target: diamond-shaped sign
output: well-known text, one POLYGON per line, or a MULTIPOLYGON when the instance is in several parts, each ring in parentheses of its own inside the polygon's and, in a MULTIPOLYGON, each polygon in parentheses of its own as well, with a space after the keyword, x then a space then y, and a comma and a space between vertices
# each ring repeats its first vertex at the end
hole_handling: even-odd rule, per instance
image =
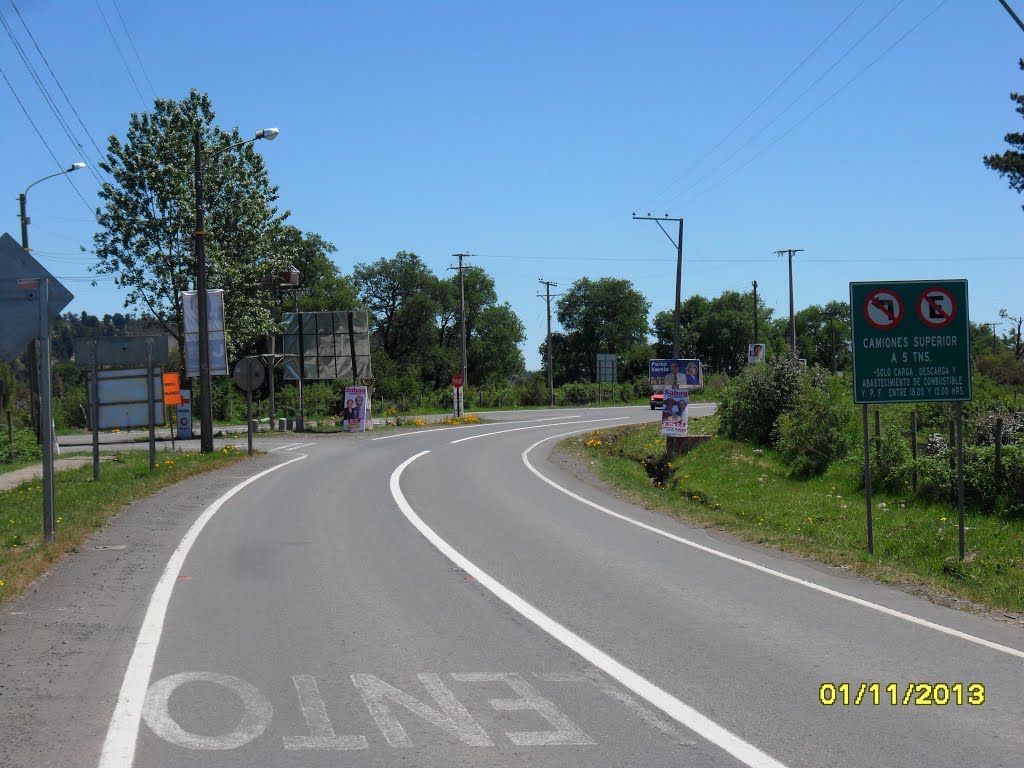
POLYGON ((0 238, 0 328, 4 329, 0 337, 0 359, 11 361, 33 340, 38 338, 40 325, 38 307, 42 280, 49 278, 48 312, 51 320, 56 319, 60 313, 75 297, 8 234, 4 233, 0 238))

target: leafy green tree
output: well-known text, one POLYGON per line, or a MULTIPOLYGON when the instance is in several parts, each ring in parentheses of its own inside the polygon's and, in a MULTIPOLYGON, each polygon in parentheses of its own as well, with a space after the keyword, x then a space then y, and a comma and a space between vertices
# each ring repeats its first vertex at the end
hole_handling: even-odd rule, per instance
MULTIPOLYGON (((493 304, 480 310, 475 319, 472 343, 467 352, 467 359, 470 381, 479 383, 494 382, 504 383, 513 377, 525 372, 525 360, 519 345, 526 339, 525 326, 507 302, 502 304, 493 304)), ((467 318, 470 313, 467 306, 467 318)))
POLYGON ((214 152, 244 140, 237 128, 227 132, 214 124, 215 115, 209 97, 194 90, 183 100, 156 99, 152 112, 133 113, 124 140, 111 135, 105 160, 100 166, 112 177, 98 193, 104 205, 97 212, 100 229, 94 237, 97 273, 112 275, 116 286, 127 291, 125 305, 155 317, 165 331, 179 339, 181 324, 180 292, 193 286, 196 264, 194 249, 195 209, 193 132, 201 130, 204 159, 204 200, 206 213, 208 286, 225 289, 229 352, 233 357, 272 329, 270 294, 260 287, 260 277, 288 265, 277 243, 282 223, 288 214, 276 210, 277 188, 271 184, 261 155, 249 144, 212 156, 214 152))
POLYGON ((277 240, 283 258, 300 272, 300 291, 299 306, 301 311, 340 311, 355 308, 359 300, 355 283, 352 278, 341 273, 331 256, 338 249, 316 233, 306 233, 290 225, 283 225, 277 240))
MULTIPOLYGON (((613 352, 625 357, 637 346, 647 344, 647 336, 650 330, 648 319, 650 303, 628 280, 617 278, 581 278, 574 283, 557 302, 557 318, 564 331, 557 344, 553 334, 552 347, 557 359, 554 371, 557 385, 572 381, 594 381, 596 377, 596 354, 613 352)), ((546 361, 546 345, 542 345, 542 360, 546 361)))
MULTIPOLYGON (((697 294, 689 297, 682 303, 680 314, 680 349, 682 357, 700 359, 707 373, 718 372, 734 374, 745 368, 748 344, 754 341, 754 308, 752 292, 726 291, 712 300, 697 294)), ((660 358, 671 357, 674 317, 670 309, 655 314, 654 323, 656 340, 654 347, 660 358)), ((766 343, 774 333, 771 323, 772 309, 765 306, 759 296, 758 303, 759 340, 766 343)))
POLYGON ((840 301, 832 301, 824 305, 812 305, 797 312, 795 318, 797 337, 797 348, 800 357, 806 359, 810 366, 816 365, 830 371, 849 370, 852 363, 850 344, 850 307, 848 302, 840 301))
POLYGON ((438 345, 436 319, 439 313, 437 278, 416 254, 400 250, 393 258, 382 258, 370 264, 355 264, 354 276, 360 299, 371 313, 371 328, 375 345, 400 367, 415 366, 419 376, 431 350, 438 345))
MULTIPOLYGON (((983 158, 984 165, 1008 179, 1010 187, 1020 192, 1024 192, 1024 132, 1010 132, 1005 135, 1004 140, 1012 147, 998 155, 988 155, 983 158)), ((1017 104, 1015 111, 1024 116, 1024 93, 1010 93, 1010 99, 1017 104)), ((1019 64, 1020 68, 1024 71, 1024 59, 1020 59, 1019 64)))

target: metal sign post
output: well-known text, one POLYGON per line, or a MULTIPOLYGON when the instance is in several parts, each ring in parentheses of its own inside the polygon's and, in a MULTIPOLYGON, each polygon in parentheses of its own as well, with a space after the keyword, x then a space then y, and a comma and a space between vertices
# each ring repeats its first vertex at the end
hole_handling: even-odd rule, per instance
MULTIPOLYGON (((863 405, 864 463, 869 553, 873 553, 870 444, 867 404, 934 402, 957 402, 956 434, 951 436, 951 452, 956 444, 959 521, 959 556, 965 557, 964 525, 962 402, 973 399, 969 342, 968 287, 966 280, 850 283, 854 402, 863 405)), ((916 414, 912 429, 916 453, 916 414)))
MULTIPOLYGON (((44 278, 40 281, 39 320, 39 335, 41 351, 40 387, 41 399, 41 433, 49 430, 52 417, 51 384, 50 321, 48 310, 49 296, 49 278, 44 278)), ((53 460, 53 442, 47 434, 42 440, 42 476, 44 538, 47 543, 54 541, 56 521, 53 477, 54 473, 53 460)))
POLYGON ((149 437, 149 465, 150 471, 155 470, 156 462, 155 427, 155 421, 153 413, 154 400, 153 365, 153 348, 152 341, 147 338, 146 349, 147 353, 146 360, 147 360, 146 367, 147 374, 146 378, 147 386, 147 421, 149 437))
POLYGON ((264 382, 266 371, 263 364, 256 357, 247 357, 237 361, 232 375, 235 384, 246 392, 247 418, 247 431, 248 455, 253 456, 252 402, 252 391, 259 388, 264 382))
POLYGON ((91 348, 91 367, 92 373, 90 419, 92 431, 93 481, 98 482, 100 478, 99 418, 98 367, 97 345, 94 339, 91 348))

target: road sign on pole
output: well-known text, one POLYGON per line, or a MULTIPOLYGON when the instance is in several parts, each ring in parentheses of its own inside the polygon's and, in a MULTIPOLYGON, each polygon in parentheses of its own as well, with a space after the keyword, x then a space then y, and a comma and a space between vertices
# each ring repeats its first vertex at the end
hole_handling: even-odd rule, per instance
POLYGON ((0 328, 4 329, 0 337, 0 359, 13 361, 28 343, 38 338, 41 331, 38 310, 29 306, 26 301, 34 306, 40 299, 39 295, 42 289, 42 281, 48 279, 46 309, 48 323, 58 317, 60 313, 73 299, 73 295, 7 233, 0 236, 0 328))
POLYGON ((454 374, 451 380, 452 386, 456 388, 462 388, 463 384, 463 376, 460 374, 454 374))
POLYGON ((968 289, 966 280, 850 283, 853 354, 854 399, 856 403, 940 402, 971 400, 971 369, 969 344, 968 289))

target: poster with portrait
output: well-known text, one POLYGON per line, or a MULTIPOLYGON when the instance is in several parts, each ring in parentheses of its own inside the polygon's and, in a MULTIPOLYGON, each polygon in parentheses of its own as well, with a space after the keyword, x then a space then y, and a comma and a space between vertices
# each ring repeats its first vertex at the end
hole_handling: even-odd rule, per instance
POLYGON ((752 343, 748 345, 747 363, 752 365, 764 363, 766 358, 766 345, 763 343, 752 343))
POLYGON ((367 386, 346 386, 345 391, 342 415, 342 430, 348 432, 364 432, 369 418, 370 404, 367 386))
POLYGON ((666 388, 663 393, 664 397, 663 403, 661 435, 666 436, 686 436, 688 432, 688 417, 687 410, 689 395, 689 391, 684 389, 666 388))
POLYGON ((703 389, 702 365, 698 359, 656 359, 649 361, 649 377, 654 392, 660 392, 667 387, 685 388, 689 390, 703 389))

